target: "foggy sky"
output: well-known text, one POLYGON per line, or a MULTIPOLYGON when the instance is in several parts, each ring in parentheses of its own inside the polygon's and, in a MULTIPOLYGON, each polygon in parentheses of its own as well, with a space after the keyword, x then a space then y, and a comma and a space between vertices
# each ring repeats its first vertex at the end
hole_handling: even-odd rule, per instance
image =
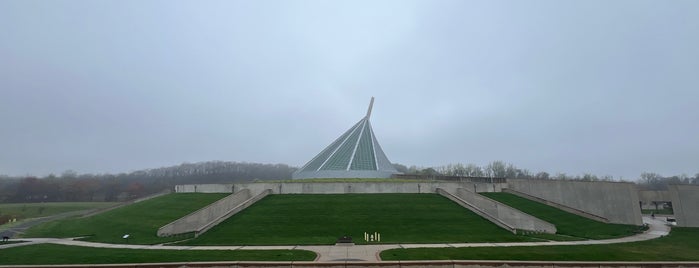
POLYGON ((645 170, 665 175, 696 174, 699 169, 699 1, 292 1, 62 1, 0 0, 0 175, 44 175, 72 170, 84 173, 113 173, 210 160, 280 163, 301 166, 364 116, 370 97, 376 97, 371 123, 382 147, 392 162, 426 167, 458 163, 486 164, 498 159, 535 172, 608 175, 632 180, 645 170))

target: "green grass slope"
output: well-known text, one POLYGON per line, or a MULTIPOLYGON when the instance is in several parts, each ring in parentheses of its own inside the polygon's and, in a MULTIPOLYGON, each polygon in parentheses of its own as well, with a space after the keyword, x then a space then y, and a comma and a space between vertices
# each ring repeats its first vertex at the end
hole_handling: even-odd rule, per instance
POLYGON ((384 251, 380 254, 382 260, 520 260, 543 261, 699 261, 699 228, 673 228, 670 235, 657 239, 639 242, 598 245, 556 246, 516 247, 442 248, 393 249, 384 251))
POLYGON ((53 202, 51 203, 16 203, 0 204, 0 216, 6 215, 18 220, 32 218, 49 216, 67 212, 93 209, 104 208, 117 204, 112 202, 53 202))
POLYGON ((0 265, 23 265, 56 264, 102 264, 127 263, 187 262, 204 261, 313 261, 317 255, 313 252, 302 250, 157 250, 123 249, 95 248, 46 244, 15 247, 1 250, 0 265))
MULTIPOLYGON (((607 239, 632 235, 640 231, 642 227, 630 225, 602 223, 583 217, 537 202, 508 193, 480 193, 485 196, 503 203, 524 212, 551 223, 555 225, 557 229, 557 234, 561 235, 591 239, 607 239)), ((547 239, 560 240, 553 236, 546 236, 547 239)))
POLYGON ((159 238, 156 234, 158 228, 226 196, 226 194, 178 193, 158 197, 85 218, 72 218, 50 222, 30 228, 24 237, 74 237, 87 236, 84 240, 90 241, 112 243, 149 244, 160 243, 182 239, 182 237, 159 238), (121 237, 125 234, 131 234, 128 242, 121 237))
POLYGON ((526 237, 513 235, 457 204, 437 194, 342 194, 300 195, 273 195, 266 197, 247 209, 232 217, 195 239, 181 243, 188 245, 237 245, 334 244, 338 238, 344 235, 352 235, 356 244, 364 244, 364 232, 381 234, 381 243, 427 243, 450 242, 497 242, 530 240, 526 237))

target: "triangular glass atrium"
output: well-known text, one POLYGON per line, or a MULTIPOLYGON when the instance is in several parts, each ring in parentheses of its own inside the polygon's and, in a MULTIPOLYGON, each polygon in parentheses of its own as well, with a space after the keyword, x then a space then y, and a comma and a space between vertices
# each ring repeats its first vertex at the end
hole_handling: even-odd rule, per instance
POLYGON ((372 97, 367 115, 322 151, 315 157, 300 169, 293 174, 292 179, 315 178, 389 178, 393 174, 398 173, 386 156, 382 150, 374 134, 369 120, 373 104, 373 99, 372 97))

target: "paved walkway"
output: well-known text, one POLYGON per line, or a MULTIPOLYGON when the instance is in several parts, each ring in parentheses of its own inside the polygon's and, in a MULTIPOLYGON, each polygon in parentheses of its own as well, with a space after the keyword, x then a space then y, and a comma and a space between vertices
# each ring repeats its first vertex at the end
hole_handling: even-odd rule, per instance
POLYGON ((318 256, 316 261, 321 262, 344 261, 380 261, 379 253, 384 250, 396 248, 428 248, 451 247, 499 247, 522 246, 579 245, 607 244, 642 241, 669 235, 670 229, 663 220, 644 217, 643 222, 649 225, 649 229, 643 233, 631 236, 613 239, 601 240, 566 241, 528 242, 486 243, 459 243, 437 244, 388 244, 366 245, 328 245, 306 246, 178 246, 111 244, 81 241, 70 239, 48 238, 37 238, 15 239, 29 242, 0 245, 0 249, 31 244, 51 243, 55 244, 107 248, 154 249, 183 250, 236 250, 241 249, 245 250, 260 249, 266 250, 277 249, 296 249, 314 251, 318 256))

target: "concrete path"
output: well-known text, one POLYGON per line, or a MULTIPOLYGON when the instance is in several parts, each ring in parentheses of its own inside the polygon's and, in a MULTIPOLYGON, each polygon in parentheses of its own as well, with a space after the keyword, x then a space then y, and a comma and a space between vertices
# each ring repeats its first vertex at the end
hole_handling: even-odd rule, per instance
POLYGON ((72 239, 48 238, 37 238, 15 239, 29 242, 0 245, 0 249, 31 244, 50 243, 55 244, 107 248, 154 249, 181 250, 249 250, 260 249, 264 250, 279 249, 296 249, 314 251, 318 256, 316 262, 349 261, 380 261, 379 253, 384 250, 396 248, 428 248, 461 247, 500 247, 523 246, 581 245, 606 244, 643 241, 669 235, 670 227, 665 225, 665 221, 659 218, 654 219, 644 216, 643 221, 649 225, 649 229, 643 233, 631 236, 613 239, 601 240, 566 241, 528 242, 484 243, 459 243, 437 244, 388 244, 366 245, 328 245, 306 246, 178 246, 111 244, 81 241, 72 239))

